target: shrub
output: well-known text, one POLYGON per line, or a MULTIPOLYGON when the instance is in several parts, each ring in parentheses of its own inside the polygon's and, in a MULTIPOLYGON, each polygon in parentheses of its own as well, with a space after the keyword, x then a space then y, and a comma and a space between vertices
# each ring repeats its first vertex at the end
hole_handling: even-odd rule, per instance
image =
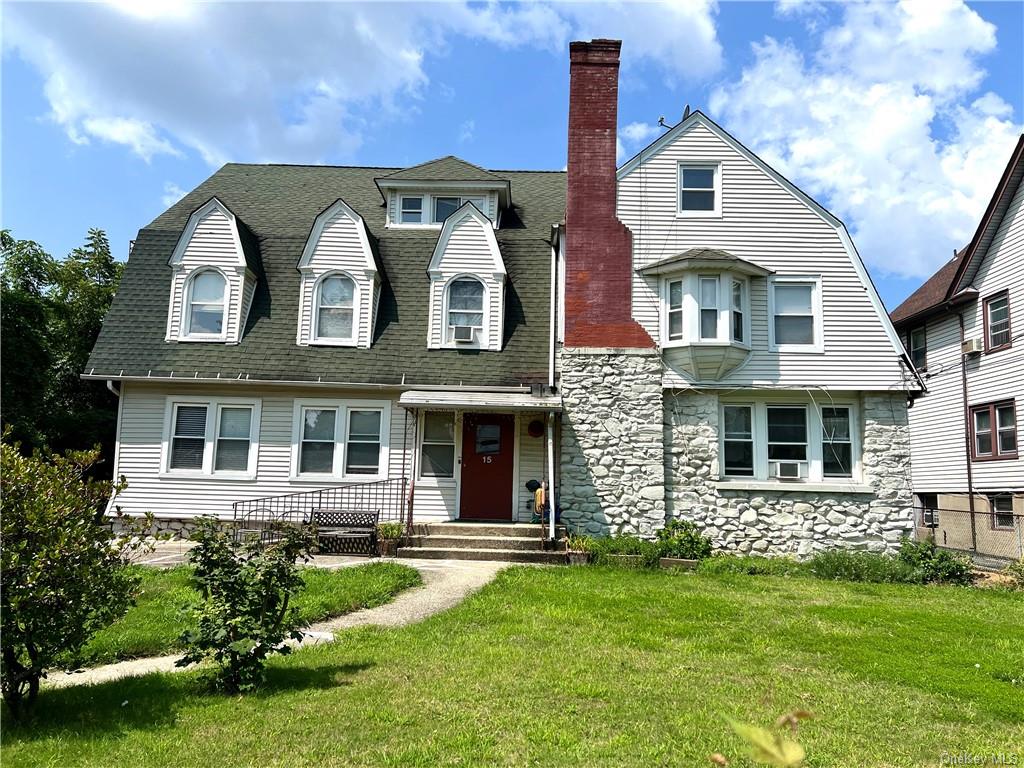
POLYGON ((644 539, 631 535, 619 535, 591 539, 593 559, 594 564, 616 564, 616 560, 610 559, 610 555, 634 555, 640 558, 637 564, 642 567, 657 567, 660 556, 660 547, 656 542, 644 539))
POLYGON ((299 611, 289 602, 303 585, 296 559, 307 561, 314 539, 309 531, 291 525, 276 529, 279 535, 277 542, 264 546, 254 537, 238 543, 212 519, 200 520, 192 539, 198 543, 190 552, 189 559, 193 566, 201 600, 191 608, 195 630, 186 631, 181 638, 187 650, 178 667, 213 659, 218 667, 209 680, 214 689, 235 693, 255 689, 264 679, 266 658, 273 653, 289 653, 285 639, 301 639, 299 611))
POLYGON ((919 580, 924 583, 942 583, 968 586, 973 583, 972 564, 967 556, 954 553, 938 548, 932 540, 916 541, 904 537, 899 553, 898 559, 917 572, 920 576, 919 580))
POLYGON ((399 522, 386 522, 378 524, 378 535, 381 539, 390 540, 396 540, 402 538, 404 531, 404 525, 399 522))
POLYGON ((712 544, 710 538, 703 536, 693 522, 674 519, 668 522, 657 534, 657 540, 661 557, 678 558, 700 560, 709 557, 712 552, 712 544))
POLYGON ((0 688, 13 716, 18 717, 36 701, 41 677, 59 658, 76 656, 94 633, 123 615, 133 602, 138 579, 129 566, 129 554, 140 546, 138 539, 114 538, 102 518, 106 500, 125 485, 88 478, 87 473, 99 456, 99 450, 72 452, 62 455, 22 457, 17 446, 4 442, 0 448, 2 548, 0 626, 0 688))
POLYGON ((746 555, 733 555, 718 553, 713 556, 702 561, 697 568, 698 573, 713 575, 731 574, 775 576, 794 576, 806 574, 807 566, 789 557, 770 557, 746 555))
POLYGON ((1008 578, 1007 584, 1011 589, 1024 590, 1024 557, 1016 562, 1012 563, 1004 568, 1001 573, 1008 578))
POLYGON ((922 579, 920 573, 910 565, 895 557, 869 552, 836 549, 816 554, 808 563, 808 568, 811 574, 820 579, 878 583, 920 583, 922 579))
POLYGON ((567 538, 567 550, 573 552, 591 552, 593 549, 593 538, 589 536, 578 534, 570 534, 567 538))

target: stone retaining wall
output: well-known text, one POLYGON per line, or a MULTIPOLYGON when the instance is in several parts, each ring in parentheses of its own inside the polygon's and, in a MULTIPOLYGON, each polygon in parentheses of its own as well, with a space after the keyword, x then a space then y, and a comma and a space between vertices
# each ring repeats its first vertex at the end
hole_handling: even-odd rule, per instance
MULTIPOLYGON (((150 525, 144 531, 142 535, 146 536, 169 535, 171 538, 189 540, 199 518, 190 519, 159 517, 154 517, 150 525)), ((117 517, 109 515, 108 520, 111 524, 113 533, 118 534, 124 533, 126 529, 117 517)), ((231 520, 226 520, 221 523, 226 527, 231 525, 231 520)), ((129 518, 135 522, 139 522, 139 518, 129 518)), ((132 530, 133 534, 138 532, 132 530)))

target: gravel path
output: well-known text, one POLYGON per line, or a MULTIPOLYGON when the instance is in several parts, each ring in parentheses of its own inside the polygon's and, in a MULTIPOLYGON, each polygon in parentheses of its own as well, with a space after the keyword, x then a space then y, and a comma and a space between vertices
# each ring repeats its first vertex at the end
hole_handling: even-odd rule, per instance
MULTIPOLYGON (((508 564, 497 562, 404 559, 400 562, 418 569, 424 585, 401 592, 393 601, 375 608, 360 610, 311 625, 305 632, 303 640, 295 644, 300 647, 334 642, 334 633, 348 628, 372 625, 386 627, 399 627, 419 621, 455 606, 469 595, 486 585, 508 564)), ((173 672, 182 670, 174 664, 180 654, 138 659, 71 672, 53 672, 42 684, 50 688, 100 683, 157 672, 173 672)))

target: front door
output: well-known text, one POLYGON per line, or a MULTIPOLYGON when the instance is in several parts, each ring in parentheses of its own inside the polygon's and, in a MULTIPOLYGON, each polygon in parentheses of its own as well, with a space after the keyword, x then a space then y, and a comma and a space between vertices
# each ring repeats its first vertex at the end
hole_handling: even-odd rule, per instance
POLYGON ((463 418, 460 519, 512 521, 512 506, 514 463, 515 418, 511 415, 465 413, 463 418))

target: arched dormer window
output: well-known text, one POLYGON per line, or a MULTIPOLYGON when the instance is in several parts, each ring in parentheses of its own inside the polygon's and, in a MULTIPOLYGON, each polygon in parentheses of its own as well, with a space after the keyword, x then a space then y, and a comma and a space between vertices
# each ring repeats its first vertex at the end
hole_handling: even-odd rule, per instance
POLYGON ((485 289, 480 281, 471 277, 459 277, 449 282, 446 293, 447 319, 446 339, 448 343, 479 343, 484 324, 485 289))
POLYGON ((187 292, 187 304, 185 328, 185 335, 189 337, 222 337, 225 331, 226 319, 226 279, 219 271, 212 269, 198 271, 189 281, 187 292))
POLYGON ((333 273, 324 277, 319 281, 315 295, 316 307, 314 340, 326 340, 338 342, 352 340, 355 326, 354 317, 356 288, 353 280, 345 274, 333 273))

